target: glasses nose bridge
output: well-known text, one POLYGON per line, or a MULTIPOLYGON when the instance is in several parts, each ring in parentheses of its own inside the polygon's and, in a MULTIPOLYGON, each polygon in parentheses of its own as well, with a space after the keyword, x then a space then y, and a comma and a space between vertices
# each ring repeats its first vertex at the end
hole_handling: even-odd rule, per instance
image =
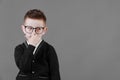
POLYGON ((36 30, 38 28, 33 28, 33 30, 36 30))
POLYGON ((36 32, 36 28, 32 28, 32 32, 36 32))

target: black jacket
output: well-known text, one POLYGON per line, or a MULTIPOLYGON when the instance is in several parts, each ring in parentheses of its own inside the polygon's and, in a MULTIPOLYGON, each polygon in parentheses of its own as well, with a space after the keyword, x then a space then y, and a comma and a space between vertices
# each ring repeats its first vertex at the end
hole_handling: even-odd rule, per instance
POLYGON ((16 80, 60 80, 59 65, 58 58, 55 50, 53 46, 47 43, 46 41, 42 40, 42 41, 39 45, 34 55, 33 56, 33 52, 35 48, 35 47, 31 45, 28 45, 27 42, 25 42, 15 47, 14 55, 15 59, 15 62, 20 71, 19 72, 16 78, 16 80))

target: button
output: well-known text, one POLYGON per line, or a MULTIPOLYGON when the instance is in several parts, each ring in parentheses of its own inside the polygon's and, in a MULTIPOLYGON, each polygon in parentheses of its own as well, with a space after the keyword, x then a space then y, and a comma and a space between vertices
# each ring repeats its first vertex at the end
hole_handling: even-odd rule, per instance
POLYGON ((33 74, 36 72, 32 71, 32 75, 33 74))
POLYGON ((36 61, 32 60, 33 63, 36 61))

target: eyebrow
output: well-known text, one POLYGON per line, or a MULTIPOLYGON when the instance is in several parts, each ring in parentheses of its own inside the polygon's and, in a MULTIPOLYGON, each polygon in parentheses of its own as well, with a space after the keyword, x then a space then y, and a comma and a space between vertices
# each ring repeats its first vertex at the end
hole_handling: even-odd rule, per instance
POLYGON ((33 28, 42 27, 46 27, 44 26, 37 26, 35 27, 27 25, 23 25, 26 26, 28 26, 33 28))

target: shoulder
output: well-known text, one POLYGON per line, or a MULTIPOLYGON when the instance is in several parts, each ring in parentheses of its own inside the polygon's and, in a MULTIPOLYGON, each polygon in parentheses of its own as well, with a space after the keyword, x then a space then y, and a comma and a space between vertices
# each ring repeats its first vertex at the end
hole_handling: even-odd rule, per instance
POLYGON ((57 55, 55 48, 53 47, 54 46, 49 43, 45 41, 44 42, 46 47, 47 45, 47 50, 45 51, 49 51, 47 53, 49 57, 56 57, 57 55))
POLYGON ((44 46, 48 48, 49 50, 54 49, 56 48, 52 47, 54 46, 49 43, 45 41, 44 42, 44 46))
POLYGON ((25 47, 24 41, 23 43, 19 44, 15 46, 15 50, 22 49, 26 48, 25 47))

